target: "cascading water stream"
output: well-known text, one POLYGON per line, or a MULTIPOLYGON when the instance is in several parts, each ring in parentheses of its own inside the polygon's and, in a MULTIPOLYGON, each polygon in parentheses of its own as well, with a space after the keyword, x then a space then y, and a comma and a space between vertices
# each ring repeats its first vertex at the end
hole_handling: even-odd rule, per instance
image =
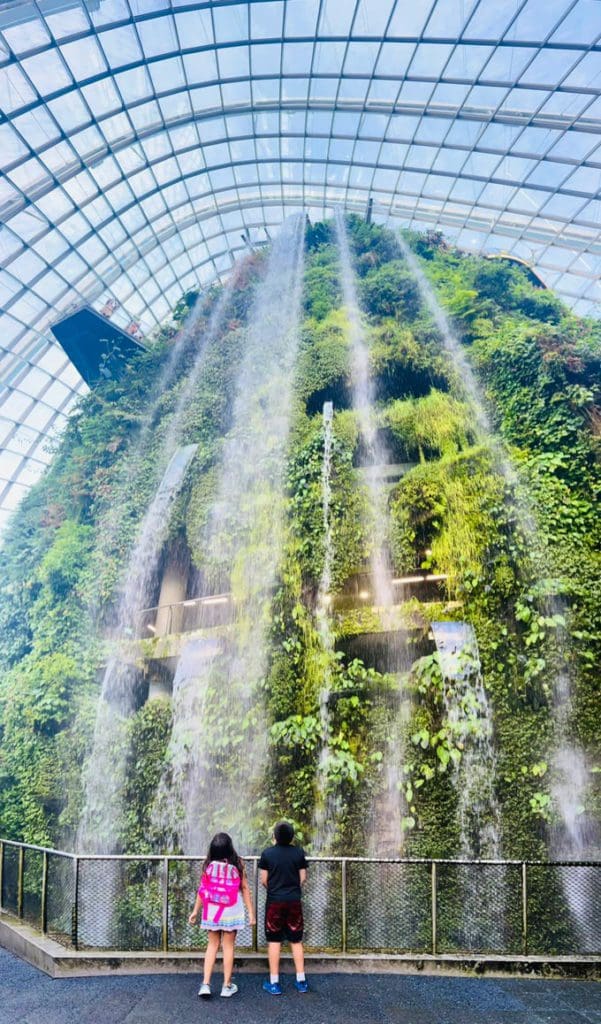
MULTIPOLYGON (((443 698, 448 726, 454 749, 462 750, 460 760, 454 765, 453 778, 457 799, 460 834, 460 857, 469 860, 499 860, 502 856, 501 831, 501 810, 496 791, 497 761, 494 743, 492 714, 482 677, 477 641, 473 627, 469 623, 444 621, 431 624, 438 653, 443 680, 443 698)), ((466 948, 504 950, 504 929, 506 902, 504 869, 502 865, 491 865, 475 875, 473 868, 461 869, 460 879, 462 900, 461 928, 466 948)))
MULTIPOLYGON (((598 826, 585 817, 585 800, 589 785, 589 766, 583 750, 571 740, 572 694, 569 673, 565 670, 559 673, 554 690, 554 710, 556 745, 551 766, 553 780, 551 792, 554 805, 559 811, 561 826, 552 833, 551 850, 554 858, 561 861, 572 860, 582 861, 598 859, 601 852, 601 836, 598 826)), ((577 931, 581 949, 594 951, 599 948, 600 937, 597 919, 591 912, 591 902, 598 898, 598 872, 596 868, 583 867, 560 869, 560 875, 573 922, 577 931)))
MULTIPOLYGON (((135 709, 138 671, 118 647, 109 660, 104 675, 96 717, 92 748, 83 774, 84 805, 77 833, 77 851, 83 853, 109 854, 120 852, 120 834, 125 809, 123 804, 128 754, 126 731, 127 720, 135 709)), ((144 518, 137 543, 130 561, 130 574, 126 579, 119 606, 121 634, 116 643, 122 638, 125 623, 133 623, 141 594, 146 594, 155 571, 169 521, 171 507, 180 490, 185 474, 197 448, 195 444, 179 448, 172 457, 156 494, 144 518)), ((119 861, 109 862, 104 866, 102 902, 95 898, 93 886, 83 887, 80 914, 80 941, 91 946, 108 947, 112 942, 112 924, 118 897, 122 890, 121 869, 119 861)), ((84 862, 85 870, 89 869, 96 862, 84 862)))
MULTIPOLYGON (((189 464, 196 451, 196 445, 181 446, 185 414, 194 393, 209 347, 215 339, 231 297, 232 278, 216 303, 206 330, 201 337, 193 363, 177 401, 159 451, 156 468, 158 487, 139 528, 136 542, 129 558, 117 607, 116 624, 111 641, 112 652, 107 664, 102 682, 92 748, 83 771, 84 806, 77 833, 76 846, 82 852, 118 852, 123 790, 128 751, 123 731, 125 721, 136 707, 138 671, 122 649, 123 639, 133 637, 138 610, 147 605, 169 524, 170 509, 179 491, 189 464)), ((149 442, 150 419, 147 419, 134 449, 141 456, 143 445, 149 442)), ((171 381, 175 373, 176 360, 173 354, 162 381, 171 381)), ((182 343, 187 340, 195 320, 189 330, 183 333, 182 343)))
POLYGON ((316 853, 323 855, 330 853, 340 810, 340 801, 328 786, 328 767, 331 754, 330 741, 331 718, 330 707, 332 677, 331 666, 334 649, 334 641, 331 623, 331 582, 334 551, 331 512, 332 487, 331 483, 333 428, 333 402, 326 402, 323 407, 324 449, 322 472, 322 509, 324 544, 324 563, 317 597, 316 616, 322 651, 325 658, 323 683, 320 691, 319 702, 321 741, 317 775, 317 799, 312 825, 313 847, 316 853))
MULTIPOLYGON (((111 490, 111 504, 102 517, 102 521, 97 532, 99 539, 97 560, 100 572, 110 562, 113 550, 129 513, 128 501, 119 500, 139 490, 142 476, 148 472, 143 459, 152 443, 156 419, 165 393, 174 383, 179 373, 191 339, 196 329, 205 305, 199 298, 176 336, 164 367, 148 396, 144 413, 137 432, 119 468, 117 480, 111 490)), ((198 346, 193 364, 171 419, 168 438, 162 443, 153 471, 153 487, 157 489, 167 465, 175 450, 175 438, 180 429, 182 412, 195 385, 208 348, 220 327, 230 298, 234 276, 233 274, 214 305, 207 327, 198 340, 198 346)), ((99 607, 89 609, 92 629, 99 616, 99 607)))
POLYGON ((393 604, 390 565, 388 557, 388 519, 386 494, 376 470, 389 463, 391 459, 378 433, 375 409, 375 389, 370 367, 370 356, 358 300, 347 231, 343 211, 337 207, 335 218, 336 234, 340 260, 340 274, 344 304, 348 319, 351 360, 351 378, 353 407, 357 415, 363 447, 362 465, 366 470, 366 481, 373 520, 372 533, 371 569, 373 574, 376 603, 382 609, 390 608, 393 604))
POLYGON ((135 709, 138 672, 130 659, 118 645, 126 629, 131 630, 142 595, 146 595, 155 572, 169 521, 170 509, 179 492, 186 471, 196 451, 197 445, 190 445, 175 451, 155 496, 143 520, 138 540, 133 552, 118 608, 119 633, 115 639, 116 648, 109 659, 103 678, 92 747, 84 774, 84 806, 77 836, 77 850, 84 853, 119 853, 119 831, 122 815, 122 792, 124 784, 127 752, 123 729, 125 722, 135 709))
POLYGON ((248 324, 246 346, 238 376, 230 431, 225 440, 218 472, 218 486, 203 541, 207 576, 230 575, 233 621, 214 644, 187 648, 181 675, 185 677, 186 697, 175 698, 173 728, 167 755, 167 766, 157 792, 153 813, 154 828, 167 847, 175 844, 186 852, 200 852, 213 830, 231 828, 240 847, 251 846, 260 827, 263 803, 262 783, 267 761, 267 728, 263 707, 262 683, 267 667, 267 636, 271 599, 283 547, 284 499, 284 469, 290 421, 291 384, 298 342, 304 242, 304 218, 299 215, 286 221, 271 250, 263 281, 258 287, 248 324))
MULTIPOLYGON (((564 627, 557 630, 560 665, 554 681, 553 698, 553 715, 555 727, 555 749, 552 766, 554 781, 552 791, 555 806, 561 816, 562 826, 551 839, 551 852, 556 858, 582 860, 594 852, 582 817, 588 786, 588 768, 585 753, 570 739, 570 724, 572 713, 572 691, 567 650, 569 638, 564 627)), ((404 257, 417 282, 422 298, 438 327, 443 344, 450 356, 473 408, 479 433, 490 448, 500 470, 516 497, 516 509, 521 527, 535 552, 543 551, 533 510, 519 478, 499 441, 494 435, 478 382, 461 346, 455 335, 430 283, 415 256, 403 238, 397 237, 404 257)), ((573 920, 581 935, 586 934, 588 901, 579 895, 576 887, 566 884, 565 891, 573 920)), ((540 601, 542 614, 549 617, 557 616, 564 621, 567 609, 564 601, 559 596, 547 597, 543 596, 540 601)))
MULTIPOLYGON (((340 259, 340 280, 349 327, 353 408, 357 414, 363 450, 362 465, 364 469, 372 520, 371 524, 372 534, 371 566, 375 601, 384 629, 394 629, 392 611, 394 599, 388 541, 389 526, 386 490, 379 469, 392 461, 378 433, 375 409, 375 389, 370 367, 370 356, 358 300, 349 243, 343 211, 339 207, 335 214, 336 235, 340 259)), ((404 752, 401 738, 407 713, 407 700, 401 683, 399 689, 396 721, 389 737, 388 748, 383 761, 383 788, 372 806, 369 825, 371 855, 399 855, 403 845, 402 823, 406 810, 403 794, 402 771, 404 752)), ((408 669, 413 659, 404 642, 397 661, 408 669)))
POLYGON ((455 769, 454 776, 458 798, 462 857, 498 859, 501 855, 500 809, 495 790, 497 763, 493 740, 493 724, 491 711, 483 683, 476 637, 473 627, 467 622, 444 621, 431 623, 444 682, 443 696, 447 719, 454 743, 462 746, 461 759, 455 769))

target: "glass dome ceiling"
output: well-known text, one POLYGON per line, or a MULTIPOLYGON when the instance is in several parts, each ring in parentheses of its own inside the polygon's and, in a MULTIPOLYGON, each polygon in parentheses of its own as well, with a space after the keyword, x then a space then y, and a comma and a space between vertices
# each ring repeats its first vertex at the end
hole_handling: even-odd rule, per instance
POLYGON ((2 309, 0 399, 0 525, 49 459, 45 438, 62 424, 84 383, 49 333, 49 324, 85 301, 99 310, 111 302, 114 322, 126 327, 134 320, 145 334, 163 320, 182 293, 226 274, 245 242, 262 242, 292 210, 304 208, 313 219, 329 215, 336 204, 362 213, 372 197, 374 219, 391 225, 438 228, 466 250, 509 253, 526 260, 579 313, 598 314, 601 300, 601 99, 601 1, 589 0, 255 0, 249 2, 166 0, 40 0, 0 3, 0 305, 2 309))

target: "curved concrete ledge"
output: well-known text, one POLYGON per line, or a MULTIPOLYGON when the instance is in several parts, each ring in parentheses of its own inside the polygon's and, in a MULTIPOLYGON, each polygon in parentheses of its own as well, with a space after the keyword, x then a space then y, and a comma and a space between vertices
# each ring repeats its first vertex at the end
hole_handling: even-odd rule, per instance
MULTIPOLYGON (((338 954, 310 953, 306 955, 312 973, 421 973, 443 975, 486 975, 490 977, 517 976, 556 978, 582 978, 601 981, 601 962, 597 956, 572 957, 480 955, 439 954, 338 954)), ((0 915, 0 945, 53 978, 166 973, 198 973, 203 952, 95 951, 76 951, 63 946, 29 926, 5 915, 0 915)), ((266 954, 243 952, 235 958, 237 970, 253 973, 265 972, 266 954)), ((284 961, 292 959, 284 955, 284 961)))

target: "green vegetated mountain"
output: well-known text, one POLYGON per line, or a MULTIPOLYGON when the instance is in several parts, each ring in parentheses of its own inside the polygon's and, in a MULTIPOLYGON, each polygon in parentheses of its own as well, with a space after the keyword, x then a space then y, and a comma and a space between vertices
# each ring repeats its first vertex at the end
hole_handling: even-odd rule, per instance
MULTIPOLYGON (((563 737, 585 753, 588 774, 585 802, 577 814, 589 823, 601 820, 599 705, 601 642, 599 410, 600 326, 575 316, 517 265, 469 256, 447 246, 440 235, 406 235, 449 317, 481 384, 494 426, 522 483, 503 474, 498 449, 478 433, 473 408, 392 233, 350 217, 348 227, 370 350, 378 429, 395 468, 386 485, 392 575, 408 579, 398 603, 394 642, 410 654, 399 681, 385 629, 370 597, 369 564, 372 533, 358 418, 353 410, 348 319, 342 304, 338 248, 331 223, 307 227, 303 307, 287 464, 285 549, 267 623, 269 664, 262 692, 270 731, 264 786, 256 817, 257 845, 275 819, 286 815, 309 846, 317 807, 333 795, 338 812, 331 850, 361 855, 369 846, 371 830, 387 832, 386 810, 378 801, 394 728, 403 759, 399 777, 405 854, 446 857, 462 849, 457 773, 471 743, 478 747, 479 722, 465 702, 461 731, 449 710, 448 692, 429 624, 452 619, 473 624, 491 713, 501 849, 506 857, 545 856, 559 816, 553 796, 554 752, 557 748, 556 679, 569 676, 572 702, 563 737), (324 560, 323 472, 324 434, 323 403, 334 402, 330 506, 333 552, 330 594, 333 651, 324 647, 315 616, 324 560), (321 697, 325 672, 331 682, 325 763, 321 697), (397 709, 400 684, 406 713, 397 709)), ((101 383, 78 404, 45 477, 26 496, 5 538, 0 606, 0 835, 38 843, 73 844, 82 805, 82 766, 91 747, 100 682, 121 579, 141 520, 156 487, 155 460, 219 293, 209 294, 175 364, 173 338, 198 297, 186 295, 149 350, 130 363, 120 380, 101 383)), ((209 345, 202 373, 185 412, 184 442, 199 445, 170 517, 165 551, 184 551, 191 564, 188 598, 203 571, 203 528, 209 514, 255 287, 266 258, 257 253, 239 270, 224 325, 209 345)), ((172 712, 168 701, 146 699, 145 649, 141 647, 138 704, 127 725, 127 778, 120 848, 144 852, 157 847, 150 810, 164 765, 172 712)), ((236 732, 253 728, 252 716, 226 736, 224 758, 236 758, 236 732)), ((159 573, 148 606, 158 600, 159 573)))

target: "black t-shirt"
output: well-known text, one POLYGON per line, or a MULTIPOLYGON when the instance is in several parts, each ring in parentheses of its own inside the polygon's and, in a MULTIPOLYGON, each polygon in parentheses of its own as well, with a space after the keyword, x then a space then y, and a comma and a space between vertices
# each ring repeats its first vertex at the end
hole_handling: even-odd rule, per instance
POLYGON ((307 867, 304 850, 298 846, 277 844, 265 849, 261 855, 258 867, 268 872, 267 895, 268 900, 288 902, 301 899, 300 870, 307 867))

